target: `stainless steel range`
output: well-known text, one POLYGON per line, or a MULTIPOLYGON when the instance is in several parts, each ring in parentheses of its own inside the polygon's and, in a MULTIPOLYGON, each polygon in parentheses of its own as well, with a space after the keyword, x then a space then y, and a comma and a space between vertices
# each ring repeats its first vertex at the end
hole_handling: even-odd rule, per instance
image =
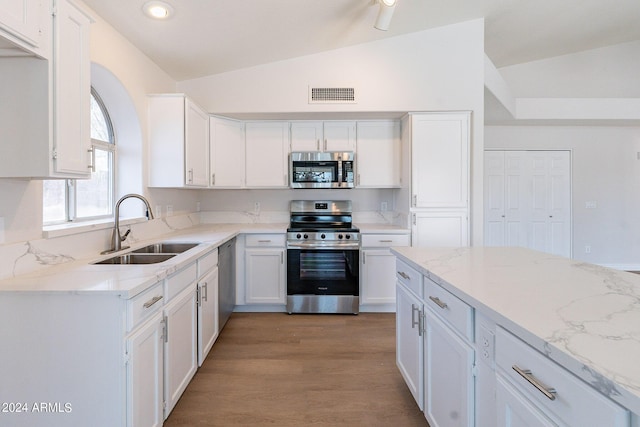
POLYGON ((359 247, 360 237, 359 230, 352 225, 352 201, 321 201, 293 200, 290 205, 290 226, 287 230, 287 312, 292 313, 350 313, 357 314, 359 310, 359 247))

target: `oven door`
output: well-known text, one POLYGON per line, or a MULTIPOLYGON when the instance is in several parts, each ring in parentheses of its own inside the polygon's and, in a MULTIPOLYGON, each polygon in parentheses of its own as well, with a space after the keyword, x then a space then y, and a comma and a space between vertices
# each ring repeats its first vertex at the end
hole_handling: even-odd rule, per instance
POLYGON ((287 252, 287 295, 336 295, 359 296, 359 252, 358 248, 328 249, 296 249, 289 248, 287 252))

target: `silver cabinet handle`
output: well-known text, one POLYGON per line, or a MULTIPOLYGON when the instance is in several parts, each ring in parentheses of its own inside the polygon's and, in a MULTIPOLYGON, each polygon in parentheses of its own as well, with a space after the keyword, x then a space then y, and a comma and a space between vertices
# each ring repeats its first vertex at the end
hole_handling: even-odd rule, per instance
POLYGON ((413 225, 417 225, 417 216, 414 212, 413 217, 413 225))
POLYGON ((404 272, 400 271, 396 272, 403 278, 407 280, 411 280, 411 277, 404 272))
POLYGON ((265 240, 258 240, 259 243, 269 243, 273 240, 267 239, 265 240))
POLYGON ((192 168, 188 170, 188 183, 193 183, 193 170, 192 168))
POLYGON ((317 139, 317 151, 320 151, 320 139, 317 139))
POLYGON ((208 282, 205 282, 203 288, 205 292, 204 293, 203 299, 204 301, 208 301, 208 282))
POLYGON ((96 165, 95 158, 95 148, 93 147, 87 150, 90 154, 90 163, 88 166, 91 172, 96 172, 96 170, 95 163, 96 165))
POLYGON ((362 263, 363 265, 366 264, 366 254, 364 251, 362 254, 362 263))
POLYGON ((155 304, 163 298, 164 297, 160 295, 154 297, 148 301, 144 303, 143 307, 146 309, 147 308, 149 308, 155 304))
POLYGON ((437 297, 431 296, 429 296, 429 299, 432 301, 442 309, 446 309, 448 306, 448 305, 437 297))
POLYGON ((282 252, 280 253, 281 257, 281 264, 284 264, 284 252, 282 252))
POLYGON ((420 310, 415 304, 412 304, 412 329, 416 327, 414 326, 419 326, 419 322, 420 310), (415 317, 416 311, 418 314, 418 321, 416 321, 416 315, 415 317))
POLYGON ((413 206, 416 207, 417 205, 417 195, 413 195, 413 206))
POLYGON ((212 174, 212 184, 210 185, 215 186, 215 174, 216 173, 212 174))
POLYGON ((163 319, 164 325, 164 342, 167 343, 168 341, 168 317, 166 316, 165 315, 163 319))
POLYGON ((516 365, 513 365, 512 368, 514 370, 521 376, 542 393, 550 400, 555 400, 557 392, 554 388, 550 388, 543 384, 536 378, 532 374, 530 370, 522 369, 516 365))
POLYGON ((391 243, 394 241, 392 240, 379 240, 380 243, 391 243))

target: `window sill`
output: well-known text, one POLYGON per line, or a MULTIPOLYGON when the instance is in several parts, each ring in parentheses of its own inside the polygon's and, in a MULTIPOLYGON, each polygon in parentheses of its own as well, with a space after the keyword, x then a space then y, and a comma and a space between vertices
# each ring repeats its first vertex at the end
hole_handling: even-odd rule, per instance
MULTIPOLYGON (((69 223, 43 226, 43 238, 53 238, 66 236, 100 230, 111 229, 114 227, 114 219, 100 219, 102 220, 91 221, 87 221, 79 223, 69 223)), ((144 217, 136 217, 138 218, 120 219, 120 226, 124 226, 141 222, 148 220, 144 217)))

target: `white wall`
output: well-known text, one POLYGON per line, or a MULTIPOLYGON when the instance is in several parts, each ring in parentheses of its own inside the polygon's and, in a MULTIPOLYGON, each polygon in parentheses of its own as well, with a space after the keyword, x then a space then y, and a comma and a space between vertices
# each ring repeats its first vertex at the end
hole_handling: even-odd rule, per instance
POLYGON ((475 20, 373 42, 182 82, 177 83, 178 90, 186 93, 209 112, 224 115, 240 113, 244 118, 258 113, 291 114, 381 112, 469 110, 473 112, 472 137, 472 242, 482 242, 482 188, 484 97, 484 20, 475 20), (308 100, 308 85, 326 87, 356 87, 358 104, 333 104, 309 105, 308 100))

